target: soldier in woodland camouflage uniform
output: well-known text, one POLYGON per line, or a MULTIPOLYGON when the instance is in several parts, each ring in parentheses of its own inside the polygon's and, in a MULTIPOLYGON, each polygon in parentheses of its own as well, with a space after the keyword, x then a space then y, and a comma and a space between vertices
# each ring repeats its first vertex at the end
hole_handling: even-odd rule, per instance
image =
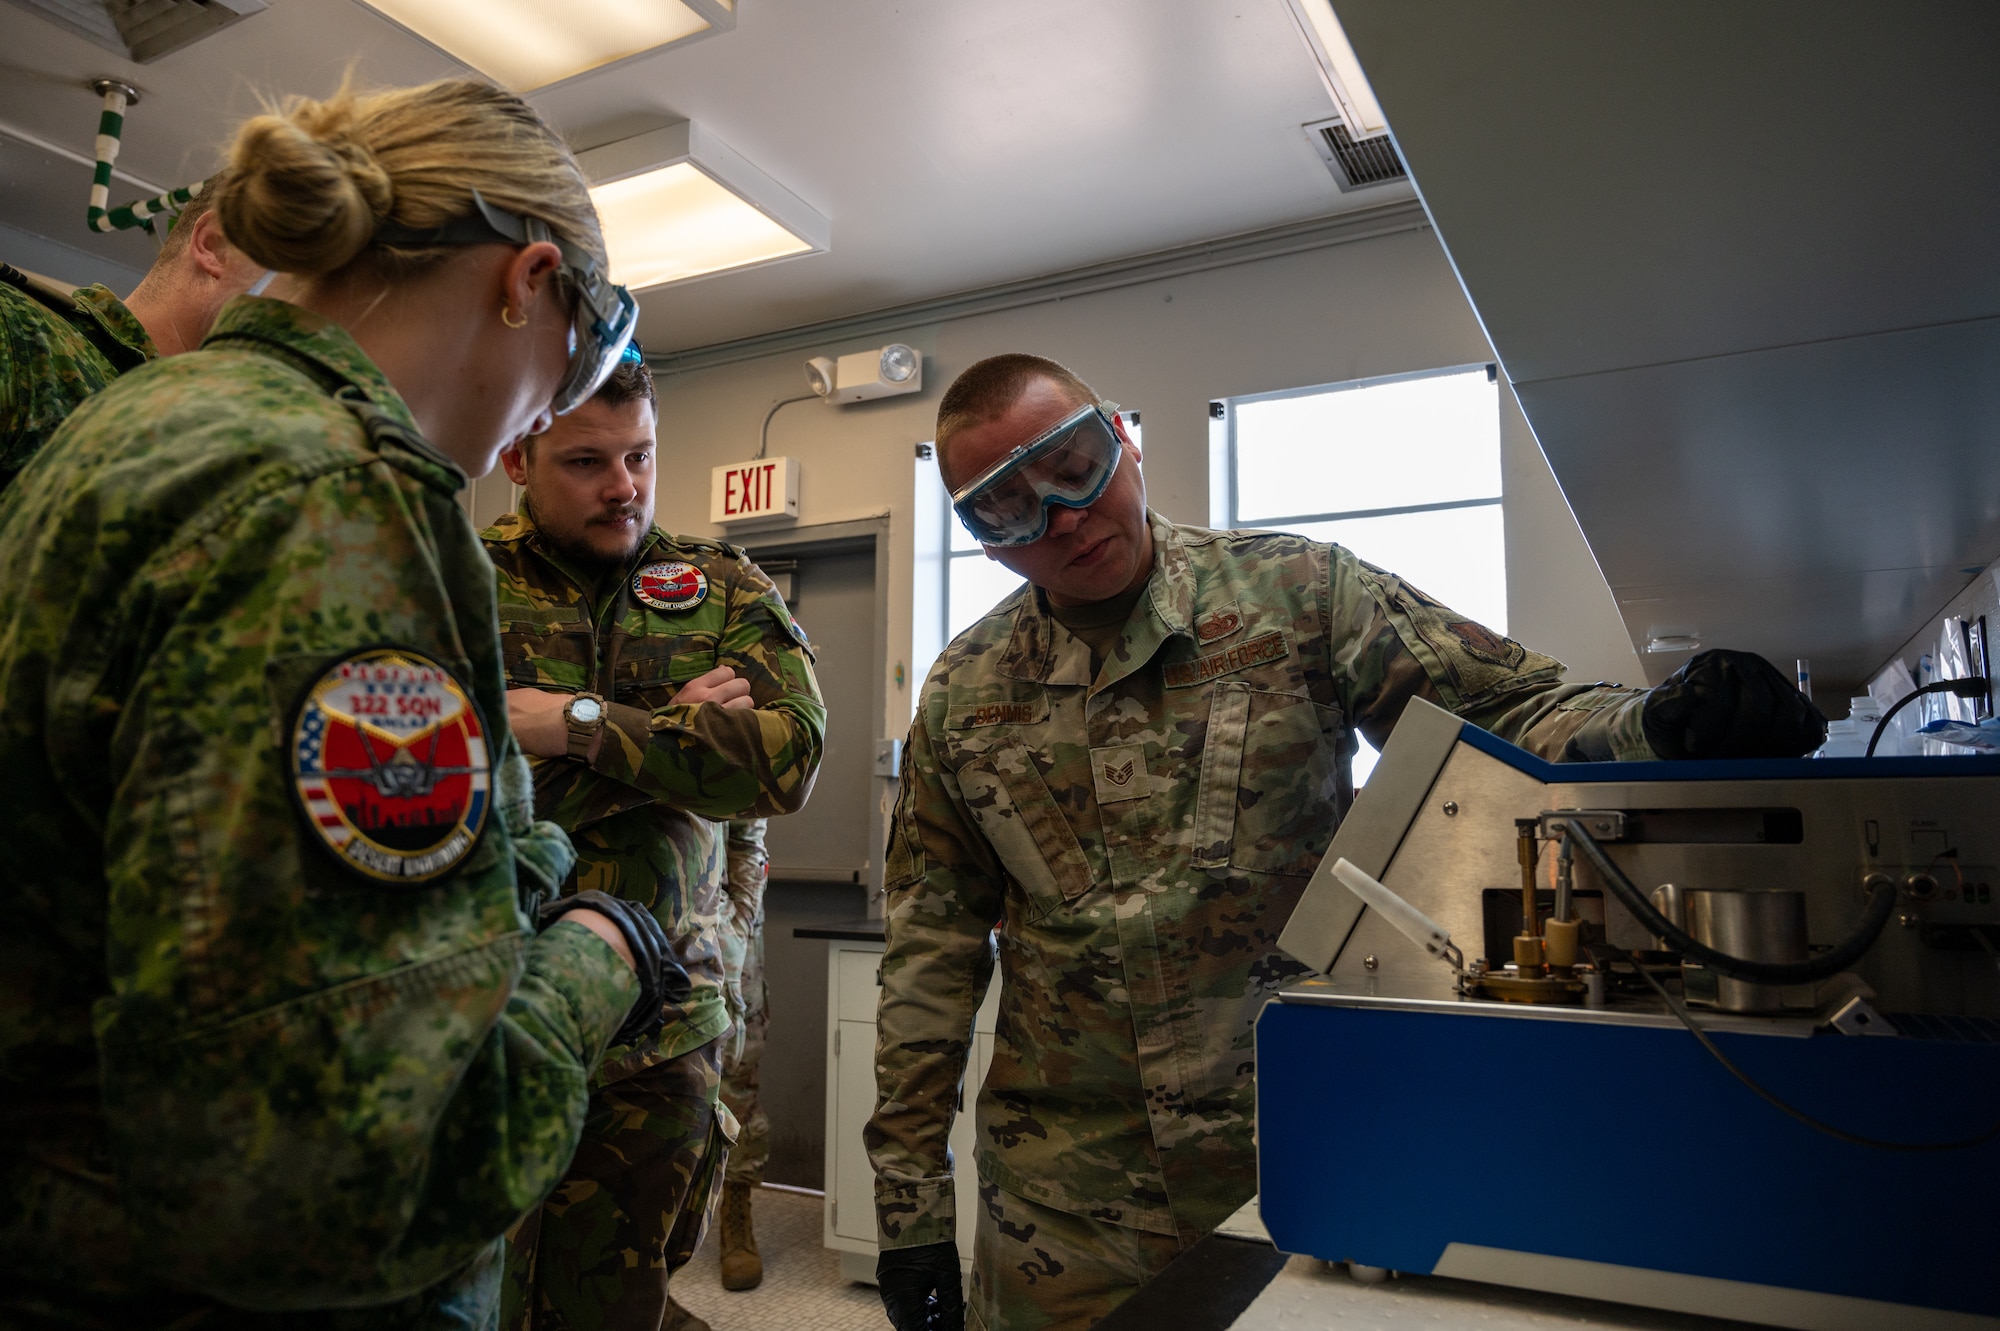
POLYGON ((509 1249, 506 1325, 591 1330, 695 1325, 667 1294, 668 1278, 698 1246, 735 1123, 720 1102, 721 1038, 732 1024, 720 949, 729 930, 719 818, 793 811, 806 801, 821 752, 825 719, 806 644, 770 581, 736 549, 713 541, 672 537, 651 525, 655 408, 650 376, 636 356, 620 367, 594 400, 503 461, 525 493, 522 506, 483 534, 499 576, 500 619, 514 726, 534 759, 538 811, 569 831, 579 852, 574 882, 647 905, 667 932, 695 988, 654 1040, 607 1055, 576 1161, 546 1206, 525 1221, 509 1249))
POLYGON ((1090 1325, 1255 1192, 1253 1022, 1263 1001, 1305 969, 1276 950, 1278 934, 1353 797, 1349 769, 1358 731, 1380 746, 1410 698, 1422 696, 1550 759, 1650 759, 1643 691, 1561 682, 1562 666, 1458 615, 1344 549, 1296 536, 1181 527, 1145 510, 1137 449, 1068 370, 1016 355, 975 365, 944 395, 937 432, 943 471, 965 515, 984 478, 1039 463, 1014 545, 984 537, 991 553, 1031 580, 951 644, 927 678, 909 739, 887 861, 888 916, 877 1056, 880 1103, 865 1135, 876 1174, 882 1296, 899 1328, 946 1324, 956 1315, 958 1264, 948 1139, 974 1015, 997 959, 1003 985, 994 1054, 976 1107, 980 1187, 971 1322, 1009 1330, 1090 1325), (1089 429, 1105 461, 1093 492, 1072 438, 1089 429), (1047 432, 1054 452, 1018 451, 1047 432))
POLYGON ((664 938, 651 918, 607 899, 534 932, 530 910, 553 896, 575 857, 558 827, 532 821, 532 780, 509 728, 489 562, 457 501, 468 474, 547 420, 561 385, 587 395, 605 359, 580 356, 576 290, 605 257, 584 181, 560 141, 517 96, 463 81, 292 105, 244 126, 217 213, 248 254, 286 262, 285 300, 243 297, 225 308, 201 351, 141 366, 84 402, 0 505, 0 770, 6 771, 0 915, 0 1324, 108 1328, 485 1328, 497 1312, 503 1232, 558 1182, 581 1134, 591 1067, 620 1032, 656 1016, 664 938), (534 219, 564 240, 431 249, 421 269, 392 238, 404 227, 426 234, 467 218, 534 219), (465 358, 446 379, 430 373, 440 344, 465 358))
POLYGON ((101 284, 69 292, 0 263, 0 489, 4 489, 77 405, 123 373, 157 356, 194 349, 225 301, 245 291, 264 270, 227 243, 209 210, 213 181, 178 215, 148 274, 126 303, 101 284))
POLYGON ((769 1121, 760 1101, 760 1068, 768 1027, 764 955, 764 901, 769 859, 765 847, 767 819, 731 819, 727 832, 727 888, 734 924, 728 932, 723 959, 737 1022, 736 1035, 724 1054, 722 1098, 740 1125, 740 1134, 730 1157, 719 1216, 721 1279, 725 1290, 748 1290, 761 1282, 762 1264, 753 1231, 752 1198, 769 1157, 769 1121))

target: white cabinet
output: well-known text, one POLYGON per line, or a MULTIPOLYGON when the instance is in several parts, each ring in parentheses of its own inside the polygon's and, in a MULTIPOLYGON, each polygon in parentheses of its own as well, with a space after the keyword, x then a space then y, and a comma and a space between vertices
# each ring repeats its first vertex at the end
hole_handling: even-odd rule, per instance
MULTIPOLYGON (((874 1179, 861 1134, 877 1100, 874 1060, 879 972, 883 943, 848 939, 829 940, 826 1138, 826 1206, 823 1225, 824 1245, 840 1253, 845 1278, 873 1283, 875 1256, 874 1179)), ((958 1244, 962 1262, 969 1272, 974 1219, 978 1202, 973 1156, 975 1100, 992 1056, 999 985, 994 981, 975 1017, 972 1047, 951 1143, 957 1176, 958 1244)))

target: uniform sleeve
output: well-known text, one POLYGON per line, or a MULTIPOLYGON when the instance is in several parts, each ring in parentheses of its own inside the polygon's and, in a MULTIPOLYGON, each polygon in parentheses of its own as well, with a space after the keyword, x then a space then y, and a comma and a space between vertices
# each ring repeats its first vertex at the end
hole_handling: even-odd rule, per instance
POLYGON ((823 749, 826 719, 810 656, 774 586, 753 566, 740 561, 724 589, 730 604, 717 650, 717 661, 751 682, 754 709, 729 709, 710 704, 673 703, 651 711, 616 703, 608 705, 606 730, 591 770, 633 787, 676 808, 716 820, 796 812, 807 800, 823 749))
POLYGON ((878 1105, 863 1134, 876 1179, 878 1238, 882 1249, 917 1246, 956 1238, 953 1163, 948 1143, 971 1043, 974 1018, 991 976, 993 960, 991 933, 1004 907, 1004 876, 968 810, 955 776, 941 764, 931 733, 942 716, 942 686, 934 676, 909 736, 886 862, 886 949, 882 965, 876 1056, 878 1105))
POLYGON ((1647 760, 1656 757, 1644 737, 1640 714, 1647 691, 1614 685, 1564 683, 1559 663, 1454 612, 1392 574, 1367 564, 1342 547, 1332 546, 1329 576, 1330 635, 1345 708, 1363 737, 1381 749, 1411 697, 1422 697, 1544 758, 1557 761, 1647 760))
MULTIPOLYGON (((378 462, 275 488, 195 541, 135 569, 113 636, 70 635, 84 657, 67 664, 79 698, 108 675, 123 703, 105 836, 109 992, 96 1011, 105 1113, 135 1251, 178 1281, 234 1305, 267 1310, 379 1302, 421 1289, 463 1267, 560 1180, 582 1131, 590 1070, 638 992, 635 979, 604 942, 579 925, 533 934, 516 897, 522 877, 565 873, 573 853, 559 831, 527 821, 525 769, 507 729, 496 647, 467 639, 492 630, 491 568, 453 580, 451 568, 481 553, 449 496, 419 491, 378 462), (367 878, 329 853, 301 811, 285 744, 302 688, 357 648, 389 645, 420 652, 443 664, 483 703, 497 796, 481 837, 464 859, 427 881, 387 884, 367 878)), ((86 734, 86 725, 55 707, 51 735, 86 734)))

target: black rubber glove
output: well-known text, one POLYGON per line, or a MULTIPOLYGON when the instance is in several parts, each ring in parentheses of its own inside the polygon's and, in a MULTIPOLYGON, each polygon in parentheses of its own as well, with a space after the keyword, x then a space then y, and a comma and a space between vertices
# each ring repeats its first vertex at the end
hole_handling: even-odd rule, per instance
POLYGON ((959 1256, 954 1242, 948 1241, 933 1244, 880 1251, 877 1264, 878 1290, 895 1331, 963 1331, 965 1320, 959 1256))
POLYGON ((1767 758, 1799 756, 1817 749, 1826 739, 1826 718, 1784 674, 1754 653, 1717 649, 1698 654, 1649 693, 1642 710, 1643 731, 1650 746, 1663 759, 1767 758))
POLYGON ((664 1024, 663 1004, 685 1002, 691 991, 690 979, 671 950, 670 943, 656 918, 638 903, 597 890, 589 890, 562 897, 539 908, 538 924, 543 930, 574 909, 589 907, 609 919, 620 931, 632 953, 642 991, 612 1039, 613 1046, 633 1043, 657 1033, 664 1024))

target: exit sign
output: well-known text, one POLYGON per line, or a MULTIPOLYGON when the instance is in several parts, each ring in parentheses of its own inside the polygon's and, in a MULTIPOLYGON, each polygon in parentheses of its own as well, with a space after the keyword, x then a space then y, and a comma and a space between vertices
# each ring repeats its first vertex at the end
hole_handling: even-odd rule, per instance
POLYGON ((799 512, 798 488, 799 466, 797 460, 788 458, 766 458, 714 468, 712 472, 711 522, 723 525, 753 520, 780 519, 797 520, 799 512))

